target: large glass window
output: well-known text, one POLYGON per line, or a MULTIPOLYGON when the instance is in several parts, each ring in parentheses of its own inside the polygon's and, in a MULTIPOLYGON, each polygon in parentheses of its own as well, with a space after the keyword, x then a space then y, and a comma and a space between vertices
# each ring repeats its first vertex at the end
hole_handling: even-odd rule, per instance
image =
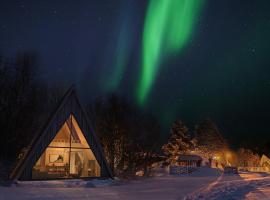
POLYGON ((100 167, 84 136, 78 124, 73 115, 71 115, 56 135, 52 142, 48 146, 34 166, 32 172, 32 179, 44 179, 67 178, 92 177, 100 177, 100 167))

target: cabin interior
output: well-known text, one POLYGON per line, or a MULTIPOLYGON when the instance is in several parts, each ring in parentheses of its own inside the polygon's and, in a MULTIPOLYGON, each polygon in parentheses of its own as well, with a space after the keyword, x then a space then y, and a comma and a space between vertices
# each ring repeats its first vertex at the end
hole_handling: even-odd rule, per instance
POLYGON ((32 172, 32 179, 46 179, 69 178, 99 177, 100 177, 100 166, 96 159, 79 126, 76 120, 72 114, 63 125, 54 138, 43 153, 34 166, 32 172))

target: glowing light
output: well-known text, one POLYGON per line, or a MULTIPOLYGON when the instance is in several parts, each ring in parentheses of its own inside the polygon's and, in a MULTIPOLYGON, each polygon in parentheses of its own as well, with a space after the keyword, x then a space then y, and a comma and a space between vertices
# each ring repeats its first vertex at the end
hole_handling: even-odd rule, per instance
POLYGON ((225 152, 227 153, 225 154, 227 158, 231 158, 232 156, 233 155, 229 152, 225 152))
POLYGON ((213 159, 218 160, 221 158, 218 156, 214 156, 213 159))
POLYGON ((196 17, 202 6, 203 0, 152 0, 149 5, 146 16, 143 33, 142 56, 142 70, 139 84, 137 92, 137 99, 139 104, 143 104, 150 90, 158 71, 160 65, 160 61, 169 54, 179 51, 187 44, 193 31, 193 27, 196 17))
POLYGON ((231 166, 231 163, 230 162, 232 157, 232 153, 228 151, 226 153, 225 151, 226 162, 228 166, 231 166))

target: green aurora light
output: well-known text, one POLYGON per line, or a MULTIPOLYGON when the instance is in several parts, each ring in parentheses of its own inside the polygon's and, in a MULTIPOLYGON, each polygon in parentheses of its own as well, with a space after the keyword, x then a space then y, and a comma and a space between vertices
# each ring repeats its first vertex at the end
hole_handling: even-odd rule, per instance
POLYGON ((117 44, 115 50, 114 48, 115 54, 113 58, 114 69, 110 74, 109 81, 106 81, 105 90, 108 92, 116 91, 121 81, 125 71, 125 68, 127 65, 130 54, 131 49, 129 48, 130 44, 130 39, 131 35, 132 35, 128 29, 127 22, 125 22, 121 28, 117 40, 117 44))
POLYGON ((188 42, 192 34, 195 21, 196 21, 198 14, 202 7, 204 0, 151 0, 147 11, 144 25, 142 47, 142 71, 140 77, 140 81, 137 90, 137 98, 138 104, 143 105, 156 77, 160 65, 161 59, 172 53, 180 52, 188 42))

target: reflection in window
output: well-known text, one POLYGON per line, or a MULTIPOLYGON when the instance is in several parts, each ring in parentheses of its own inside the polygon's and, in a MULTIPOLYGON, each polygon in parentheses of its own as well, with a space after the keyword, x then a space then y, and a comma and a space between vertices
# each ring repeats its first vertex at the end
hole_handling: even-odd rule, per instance
POLYGON ((68 178, 91 177, 100 177, 100 167, 84 136, 75 118, 71 115, 56 135, 52 142, 48 146, 34 166, 32 172, 32 179, 45 179, 68 178))

